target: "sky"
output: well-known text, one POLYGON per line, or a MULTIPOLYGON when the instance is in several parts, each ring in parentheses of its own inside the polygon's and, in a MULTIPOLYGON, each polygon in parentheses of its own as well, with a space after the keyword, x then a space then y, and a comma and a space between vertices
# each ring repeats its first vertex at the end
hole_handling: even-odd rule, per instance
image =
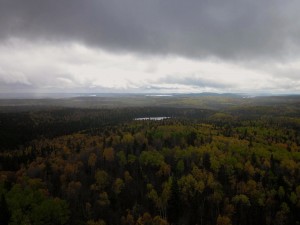
POLYGON ((196 93, 200 92, 237 93, 264 93, 281 94, 300 93, 300 0, 263 0, 125 0, 0 0, 0 93, 51 93, 55 92, 70 93, 108 93, 196 93))

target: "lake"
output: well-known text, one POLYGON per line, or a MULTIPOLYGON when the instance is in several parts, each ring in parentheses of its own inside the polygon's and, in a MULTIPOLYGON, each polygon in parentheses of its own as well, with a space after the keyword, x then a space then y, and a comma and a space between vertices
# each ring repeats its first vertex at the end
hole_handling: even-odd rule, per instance
POLYGON ((156 120, 157 121, 167 119, 171 117, 142 117, 140 118, 136 118, 133 120, 156 120))

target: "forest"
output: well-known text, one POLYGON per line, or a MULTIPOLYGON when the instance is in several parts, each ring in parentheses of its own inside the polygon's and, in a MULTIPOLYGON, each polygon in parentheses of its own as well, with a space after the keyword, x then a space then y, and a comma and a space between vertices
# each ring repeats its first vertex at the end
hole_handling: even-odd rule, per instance
POLYGON ((25 224, 42 225, 69 225, 215 225, 300 225, 300 97, 259 99, 228 98, 221 96, 212 98, 190 96, 166 105, 132 105, 124 103, 118 107, 109 105, 101 106, 101 102, 96 102, 96 107, 77 105, 45 104, 26 104, 4 105, 2 100, 0 106, 0 224, 21 225, 25 224), (140 117, 162 117, 170 117, 163 120, 134 120, 140 117))

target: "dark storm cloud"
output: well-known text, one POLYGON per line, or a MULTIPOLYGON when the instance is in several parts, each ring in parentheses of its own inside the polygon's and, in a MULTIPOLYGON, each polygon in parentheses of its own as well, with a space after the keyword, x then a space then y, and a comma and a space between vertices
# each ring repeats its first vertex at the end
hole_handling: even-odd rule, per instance
POLYGON ((15 37, 33 40, 44 40, 52 42, 62 42, 77 41, 109 50, 156 54, 175 54, 193 57, 217 57, 225 59, 254 59, 258 58, 281 59, 287 56, 299 55, 300 27, 300 15, 298 11, 300 7, 300 1, 292 0, 288 1, 276 0, 255 1, 250 0, 149 0, 35 0, 0 0, 0 38, 4 40, 11 37, 15 37))

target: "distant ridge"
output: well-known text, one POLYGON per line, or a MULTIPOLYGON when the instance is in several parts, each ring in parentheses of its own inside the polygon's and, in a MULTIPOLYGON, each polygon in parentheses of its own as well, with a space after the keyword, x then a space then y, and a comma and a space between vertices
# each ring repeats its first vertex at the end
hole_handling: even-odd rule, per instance
POLYGON ((176 94, 178 97, 178 95, 193 96, 213 96, 228 97, 241 97, 245 95, 245 94, 228 93, 222 93, 206 92, 202 92, 200 93, 196 93, 180 94, 176 94))
POLYGON ((23 93, 0 93, 0 99, 57 99, 80 98, 84 98, 111 97, 158 97, 185 97, 183 96, 190 97, 225 97, 232 98, 267 97, 299 97, 300 94, 294 93, 285 94, 273 93, 219 93, 211 92, 189 93, 95 93, 97 92, 91 93, 88 92, 84 93, 35 93, 33 92, 23 93))

